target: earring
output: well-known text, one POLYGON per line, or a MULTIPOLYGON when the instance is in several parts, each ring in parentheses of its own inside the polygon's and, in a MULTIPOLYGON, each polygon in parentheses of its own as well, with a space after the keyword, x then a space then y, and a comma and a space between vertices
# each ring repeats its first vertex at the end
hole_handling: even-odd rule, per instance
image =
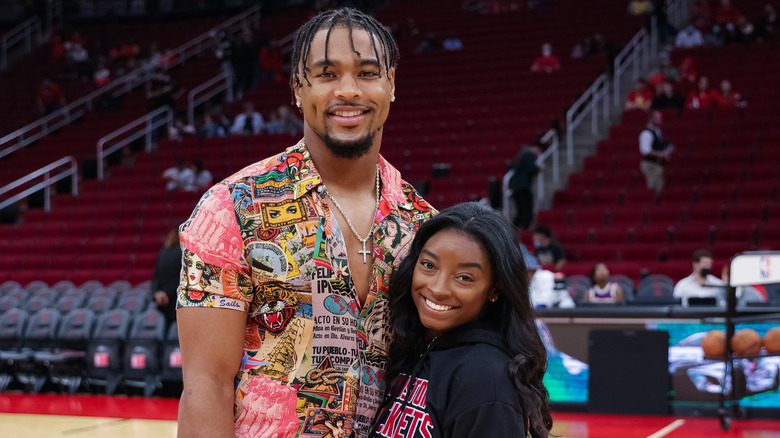
POLYGON ((494 296, 488 299, 490 300, 488 301, 492 302, 496 302, 498 300, 498 296, 494 296))
POLYGON ((301 106, 301 102, 298 100, 296 100, 296 105, 300 110, 301 106))
POLYGON ((396 99, 394 95, 391 97, 391 102, 395 102, 396 99))

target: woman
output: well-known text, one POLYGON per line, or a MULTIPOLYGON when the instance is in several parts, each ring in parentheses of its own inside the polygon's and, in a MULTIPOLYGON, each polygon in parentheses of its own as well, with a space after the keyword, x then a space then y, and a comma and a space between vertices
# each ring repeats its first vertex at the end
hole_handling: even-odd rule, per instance
POLYGON ((623 291, 619 284, 607 281, 609 280, 610 271, 605 263, 598 263, 590 270, 590 278, 593 286, 587 290, 583 297, 584 302, 607 304, 624 303, 623 291))
POLYGON ((177 289, 179 284, 182 261, 182 251, 179 242, 179 237, 178 228, 172 228, 169 232, 165 240, 164 245, 158 254, 156 265, 152 281, 151 288, 153 292, 153 299, 160 311, 165 315, 166 319, 169 323, 176 320, 176 305, 177 289))
POLYGON ((391 323, 395 337, 390 349, 391 360, 386 378, 391 383, 370 437, 404 436, 461 437, 547 437, 552 424, 548 403, 548 393, 542 382, 546 367, 546 352, 536 327, 528 293, 528 276, 512 225, 492 209, 476 203, 465 203, 449 208, 423 224, 416 235, 408 255, 394 274, 390 283, 391 323))

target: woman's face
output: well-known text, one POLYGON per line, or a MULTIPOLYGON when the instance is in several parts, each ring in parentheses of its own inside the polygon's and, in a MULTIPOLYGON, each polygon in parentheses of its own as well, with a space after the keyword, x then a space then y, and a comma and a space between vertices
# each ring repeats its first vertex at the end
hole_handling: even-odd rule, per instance
POLYGON ((204 266, 204 262, 195 254, 189 254, 186 258, 185 262, 187 269, 187 280, 188 286, 196 286, 200 284, 202 278, 204 266))
POLYGON ((489 299, 494 293, 492 278, 492 269, 487 255, 478 243, 456 230, 448 229, 439 232, 431 237, 424 246, 417 260, 413 273, 411 293, 421 321, 429 337, 437 336, 470 322, 477 320, 489 299))

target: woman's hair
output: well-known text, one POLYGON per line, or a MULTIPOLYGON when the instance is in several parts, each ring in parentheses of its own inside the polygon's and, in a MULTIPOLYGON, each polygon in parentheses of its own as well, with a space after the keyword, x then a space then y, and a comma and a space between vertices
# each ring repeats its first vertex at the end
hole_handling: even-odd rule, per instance
POLYGON ((166 248, 179 245, 179 232, 178 227, 173 227, 169 232, 166 237, 164 244, 164 248, 166 248))
POLYGON ((391 326, 395 336, 389 351, 390 361, 386 378, 389 384, 400 373, 411 369, 426 346, 425 328, 421 322, 411 294, 412 278, 418 258, 427 241, 438 232, 453 229, 478 243, 486 254, 492 268, 494 285, 498 298, 495 302, 487 302, 480 319, 493 323, 501 334, 503 346, 510 356, 509 374, 530 422, 529 432, 533 438, 546 437, 553 424, 548 405, 548 393, 542 381, 547 365, 546 351, 537 330, 529 295, 529 279, 521 251, 515 240, 515 231, 512 224, 490 208, 474 202, 469 202, 450 207, 423 223, 412 242, 410 252, 391 276, 390 285, 391 326))

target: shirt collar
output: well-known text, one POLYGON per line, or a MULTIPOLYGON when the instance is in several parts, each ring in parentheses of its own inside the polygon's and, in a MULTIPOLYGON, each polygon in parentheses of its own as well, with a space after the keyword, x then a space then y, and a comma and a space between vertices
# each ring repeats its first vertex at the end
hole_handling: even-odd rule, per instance
MULTIPOLYGON (((309 152, 303 141, 301 139, 297 144, 286 149, 281 160, 288 176, 294 187, 294 195, 297 199, 318 188, 322 183, 322 179, 314 164, 309 152)), ((402 179, 399 171, 395 168, 380 155, 377 162, 382 184, 382 198, 389 203, 391 208, 396 207, 411 210, 413 206, 404 194, 403 187, 405 183, 402 179)))

